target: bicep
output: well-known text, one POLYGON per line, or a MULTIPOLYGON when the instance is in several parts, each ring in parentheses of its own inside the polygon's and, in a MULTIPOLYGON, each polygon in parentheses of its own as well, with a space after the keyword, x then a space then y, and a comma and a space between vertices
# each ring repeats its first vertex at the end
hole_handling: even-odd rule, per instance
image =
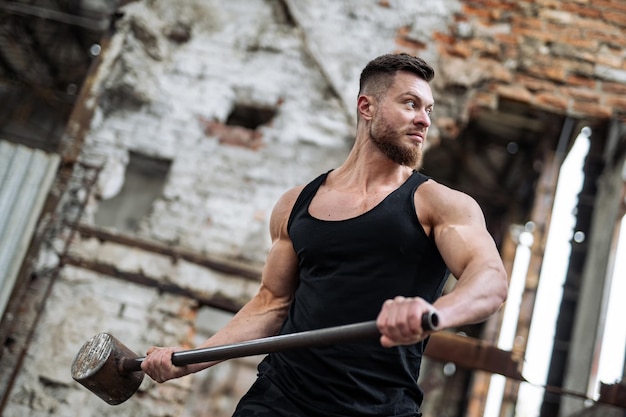
POLYGON ((298 278, 297 257, 290 240, 281 238, 273 242, 263 270, 261 286, 259 292, 261 296, 270 297, 267 301, 283 305, 287 304, 290 302, 296 287, 298 278))
POLYGON ((435 242, 449 270, 455 277, 460 278, 468 267, 475 265, 483 267, 492 264, 498 266, 502 263, 493 239, 486 228, 484 216, 481 209, 474 199, 462 193, 456 193, 446 203, 446 207, 439 211, 440 217, 434 227, 434 236, 435 242))
POLYGON ((438 299, 434 304, 440 314, 440 321, 443 327, 454 327, 465 324, 480 322, 495 312, 506 298, 507 290, 506 273, 494 241, 487 230, 482 210, 472 198, 462 193, 441 187, 437 192, 431 194, 432 229, 435 242, 448 268, 457 280, 453 290, 438 299))
POLYGON ((270 312, 277 313, 279 317, 283 317, 290 303, 298 283, 298 267, 297 256, 287 231, 287 222, 296 197, 299 192, 297 188, 283 195, 274 208, 270 220, 270 234, 272 242, 263 270, 260 288, 252 303, 253 308, 266 313, 270 312))

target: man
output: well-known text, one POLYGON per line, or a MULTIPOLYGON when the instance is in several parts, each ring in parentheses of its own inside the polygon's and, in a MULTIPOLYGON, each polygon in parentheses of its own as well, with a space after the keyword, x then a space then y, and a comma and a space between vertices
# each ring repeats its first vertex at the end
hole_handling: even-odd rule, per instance
MULTIPOLYGON (((422 393, 416 383, 426 340, 432 332, 422 328, 421 315, 436 310, 441 328, 451 328, 484 320, 499 308, 507 296, 506 273, 477 203, 471 197, 437 183, 414 170, 420 165, 434 102, 429 82, 434 78, 434 70, 422 60, 403 53, 375 58, 362 71, 357 105, 358 119, 355 144, 343 165, 322 175, 309 184, 289 190, 278 200, 270 219, 271 245, 258 293, 222 329, 202 344, 201 348, 270 336, 376 319, 381 335, 380 340, 360 343, 344 343, 322 348, 298 349, 268 355, 259 366, 259 377, 239 404, 234 416, 420 416, 422 393), (453 290, 440 297, 449 270, 458 280, 453 290)), ((151 348, 141 367, 155 380, 161 382, 207 368, 215 362, 175 368, 171 363, 172 348, 151 348)))

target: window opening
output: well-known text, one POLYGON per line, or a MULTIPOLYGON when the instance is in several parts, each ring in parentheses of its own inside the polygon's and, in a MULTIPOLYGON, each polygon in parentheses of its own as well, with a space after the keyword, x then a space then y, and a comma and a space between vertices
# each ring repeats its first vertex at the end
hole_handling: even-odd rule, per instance
POLYGON ((253 105, 237 104, 228 117, 226 121, 226 125, 244 127, 248 129, 255 130, 260 126, 269 123, 275 116, 277 111, 273 108, 254 106, 253 105))
MULTIPOLYGON (((574 235, 574 227, 576 223, 575 211, 584 180, 584 163, 590 147, 591 130, 585 126, 578 135, 572 148, 562 164, 559 175, 546 245, 533 314, 533 319, 530 327, 523 371, 525 378, 536 384, 546 384, 560 304, 571 251, 571 240, 574 235)), ((543 396, 543 389, 527 384, 521 384, 519 391, 515 415, 521 417, 536 417, 539 413, 543 396)))
MULTIPOLYGON (((534 222, 529 222, 525 225, 516 227, 512 230, 517 246, 510 279, 508 295, 504 310, 497 346, 502 350, 513 350, 515 340, 518 320, 529 266, 532 254, 531 250, 534 240, 533 231, 535 227, 534 222)), ((491 376, 483 417, 499 417, 505 390, 506 377, 495 374, 491 376)))
POLYGON ((171 161, 149 157, 135 152, 130 152, 129 162, 126 169, 124 183, 119 193, 110 199, 101 201, 95 214, 95 225, 112 228, 122 232, 136 232, 142 219, 149 214, 154 201, 161 196, 165 181, 171 165, 171 161))
POLYGON ((600 349, 598 370, 595 380, 590 381, 594 393, 599 393, 600 382, 611 384, 623 379, 626 347, 626 326, 624 326, 624 317, 626 317, 626 304, 623 300, 623 296, 626 292, 626 216, 623 216, 616 232, 616 244, 613 254, 613 269, 608 273, 612 276, 608 291, 608 298, 607 315, 600 349))

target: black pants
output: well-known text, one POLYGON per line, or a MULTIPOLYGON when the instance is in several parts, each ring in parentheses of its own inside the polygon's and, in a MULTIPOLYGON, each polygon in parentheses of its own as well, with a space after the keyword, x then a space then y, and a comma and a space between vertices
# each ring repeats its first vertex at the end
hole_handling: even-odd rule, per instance
POLYGON ((304 417, 323 416, 323 410, 319 410, 319 414, 310 414, 300 410, 290 401, 284 395, 280 389, 270 382, 268 378, 264 376, 260 376, 255 382, 247 393, 241 399, 232 417, 304 417))

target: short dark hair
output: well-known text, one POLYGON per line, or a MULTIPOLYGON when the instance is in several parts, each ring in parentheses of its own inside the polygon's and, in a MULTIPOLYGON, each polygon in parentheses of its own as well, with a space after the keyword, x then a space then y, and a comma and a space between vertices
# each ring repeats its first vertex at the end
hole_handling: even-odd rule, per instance
POLYGON ((413 73, 427 82, 431 81, 435 75, 434 69, 422 59, 405 53, 398 54, 386 54, 378 57, 370 61, 363 70, 360 77, 359 94, 369 94, 378 97, 389 88, 395 76, 398 71, 405 71, 413 73))

